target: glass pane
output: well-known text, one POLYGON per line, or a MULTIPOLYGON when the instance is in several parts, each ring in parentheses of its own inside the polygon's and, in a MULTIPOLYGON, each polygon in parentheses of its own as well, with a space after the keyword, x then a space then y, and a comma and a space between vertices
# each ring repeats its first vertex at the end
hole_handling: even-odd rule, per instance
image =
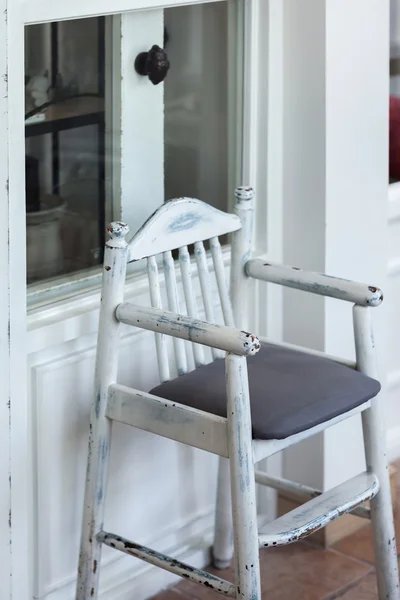
POLYGON ((391 27, 390 70, 390 107, 389 156, 389 177, 391 182, 400 181, 400 0, 391 0, 391 27))
MULTIPOLYGON (((122 51, 111 54, 121 39, 115 18, 91 18, 28 26, 25 31, 25 60, 26 88, 25 99, 27 246, 27 283, 46 282, 40 289, 47 288, 47 280, 65 276, 57 285, 69 284, 73 273, 75 281, 81 277, 81 271, 97 267, 102 263, 106 224, 114 218, 124 218, 125 190, 121 188, 121 135, 129 138, 132 122, 124 129, 121 124, 121 108, 115 88, 120 85, 126 97, 145 87, 145 82, 133 77, 121 78, 121 52, 128 57, 134 74, 134 56, 126 36, 122 51), (113 188, 119 197, 112 197, 113 188)), ((241 0, 225 1, 158 10, 161 26, 163 13, 165 32, 164 44, 171 66, 164 82, 164 193, 154 200, 160 204, 168 198, 185 195, 197 197, 225 211, 232 207, 234 186, 241 182, 240 166, 241 99, 238 95, 238 44, 241 0)), ((142 160, 137 150, 145 139, 147 128, 137 128, 134 153, 123 145, 126 163, 142 160)), ((158 30, 153 25, 141 53, 148 50, 158 30)), ((155 172, 142 172, 143 177, 161 177, 161 166, 155 172)), ((162 128, 158 139, 150 137, 155 145, 162 144, 162 128)), ((161 110, 162 104, 155 103, 151 110, 161 110)), ((129 21, 129 27, 135 27, 133 16, 129 21)), ((130 223, 131 230, 140 225, 130 223)), ((30 292, 37 293, 38 285, 30 292)))
POLYGON ((105 19, 102 17, 28 26, 25 31, 25 94, 27 253, 27 278, 30 283, 98 265, 102 259, 106 214, 105 171, 106 167, 105 146, 105 19))
POLYGON ((238 162, 237 151, 239 141, 235 139, 236 131, 240 129, 239 102, 233 102, 236 93, 237 33, 234 29, 240 2, 218 2, 206 4, 169 8, 164 11, 166 41, 165 45, 171 65, 170 71, 165 81, 165 120, 164 124, 165 144, 165 197, 189 196, 196 197, 222 210, 230 208, 233 189, 240 181, 240 174, 235 166, 238 162))

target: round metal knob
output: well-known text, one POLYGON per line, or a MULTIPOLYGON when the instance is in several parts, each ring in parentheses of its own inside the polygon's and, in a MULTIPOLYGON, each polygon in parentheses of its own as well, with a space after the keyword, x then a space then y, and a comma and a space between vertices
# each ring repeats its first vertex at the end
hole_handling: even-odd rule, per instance
POLYGON ((137 73, 143 76, 148 76, 149 79, 155 86, 164 80, 170 67, 170 64, 167 55, 164 50, 157 45, 153 45, 151 49, 147 52, 143 52, 137 55, 134 66, 137 73))

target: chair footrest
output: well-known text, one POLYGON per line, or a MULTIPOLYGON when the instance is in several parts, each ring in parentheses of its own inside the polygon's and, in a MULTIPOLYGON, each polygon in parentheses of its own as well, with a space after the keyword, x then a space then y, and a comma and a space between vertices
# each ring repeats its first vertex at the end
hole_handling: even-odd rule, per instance
POLYGON ((142 560, 194 582, 202 584, 206 587, 225 596, 236 598, 236 588, 234 584, 205 571, 193 567, 152 549, 135 543, 114 534, 101 531, 96 537, 99 542, 142 560))
POLYGON ((375 475, 365 472, 318 496, 263 527, 259 534, 259 546, 277 546, 292 543, 308 536, 344 514, 352 511, 358 506, 374 497, 379 492, 379 481, 375 475))

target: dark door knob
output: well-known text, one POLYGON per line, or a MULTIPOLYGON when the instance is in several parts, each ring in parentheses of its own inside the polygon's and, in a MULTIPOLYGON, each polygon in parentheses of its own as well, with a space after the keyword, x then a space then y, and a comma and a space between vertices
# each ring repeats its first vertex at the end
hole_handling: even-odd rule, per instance
POLYGON ((170 65, 167 55, 163 49, 156 45, 153 45, 151 49, 147 52, 143 52, 137 55, 134 65, 137 73, 143 76, 148 76, 149 80, 155 85, 156 85, 163 81, 165 78, 169 69, 170 65))

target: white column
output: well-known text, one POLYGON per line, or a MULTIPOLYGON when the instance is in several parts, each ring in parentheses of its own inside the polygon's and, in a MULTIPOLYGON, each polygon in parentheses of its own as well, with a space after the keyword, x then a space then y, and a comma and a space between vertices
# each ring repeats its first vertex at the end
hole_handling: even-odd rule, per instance
MULTIPOLYGON (((385 286, 385 249, 387 182, 389 19, 389 1, 376 0, 366 3, 360 0, 349 3, 344 0, 284 0, 284 131, 283 144, 284 262, 385 286)), ((317 436, 286 453, 284 461, 284 471, 286 476, 327 489, 360 471, 364 466, 360 421, 359 417, 317 436)), ((344 303, 303 295, 301 303, 296 304, 300 292, 284 291, 284 335, 286 339, 349 357, 354 356, 350 307, 344 303)), ((374 312, 378 342, 383 323, 384 306, 374 312)))

